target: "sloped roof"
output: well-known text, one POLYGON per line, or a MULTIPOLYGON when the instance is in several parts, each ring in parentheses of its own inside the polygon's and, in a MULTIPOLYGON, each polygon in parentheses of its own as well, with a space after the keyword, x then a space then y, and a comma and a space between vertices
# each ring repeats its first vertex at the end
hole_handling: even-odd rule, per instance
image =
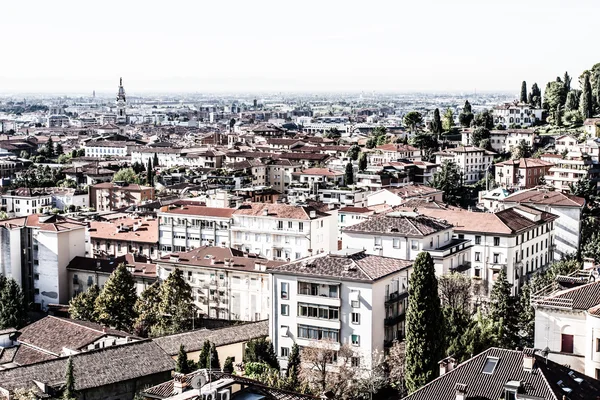
POLYGON ((89 228, 90 238, 94 240, 99 239, 151 243, 158 243, 158 219, 151 219, 147 220, 140 218, 125 218, 110 222, 92 221, 89 228), (120 224, 124 224, 128 229, 123 231, 116 231, 120 224), (139 226, 136 231, 132 228, 136 222, 139 226))
POLYGON ((19 342, 44 350, 59 356, 64 348, 75 350, 80 349, 107 335, 122 337, 130 336, 130 333, 102 327, 100 324, 84 321, 79 321, 52 316, 48 316, 21 329, 19 338, 19 342))
POLYGON ((504 386, 511 381, 515 381, 521 384, 520 394, 546 400, 561 400, 566 393, 562 388, 567 387, 572 390, 568 395, 569 400, 585 400, 593 399, 600 395, 600 382, 585 375, 574 372, 570 369, 536 355, 533 371, 526 371, 523 367, 523 360, 526 352, 495 348, 490 348, 459 365, 453 370, 437 378, 405 398, 403 400, 456 400, 455 388, 459 383, 466 386, 467 399, 488 400, 496 400, 504 398, 504 386), (492 374, 482 372, 488 357, 497 358, 498 362, 492 374), (582 383, 576 382, 575 378, 582 379, 582 383), (558 384, 559 380, 563 382, 563 387, 558 384))
MULTIPOLYGON (((175 366, 175 361, 154 342, 147 340, 143 340, 123 345, 113 346, 72 355, 76 391, 80 391, 112 384, 141 378, 150 375, 172 371, 175 366)), ((61 386, 64 382, 68 356, 56 359, 37 363, 26 366, 4 370, 0 370, 0 387, 11 392, 19 388, 38 388, 34 381, 45 383, 53 387, 61 386)))
POLYGON ((541 204, 562 207, 577 207, 582 208, 585 204, 585 198, 563 193, 559 191, 540 188, 534 188, 517 192, 505 198, 503 202, 514 202, 528 204, 541 204))
POLYGON ((235 210, 231 208, 223 208, 209 207, 197 205, 186 204, 182 202, 176 202, 176 203, 166 206, 161 207, 160 212, 171 214, 190 215, 211 217, 226 218, 231 218, 235 210))
POLYGON ((203 329, 177 334, 165 336, 154 339, 154 342, 164 350, 168 354, 173 356, 178 353, 180 345, 184 345, 186 352, 192 352, 201 350, 206 339, 215 344, 216 347, 237 343, 246 342, 250 340, 268 336, 268 320, 246 323, 213 330, 203 329))
POLYGON ((396 258, 384 257, 367 254, 361 250, 346 249, 330 254, 320 254, 316 256, 306 258, 269 269, 270 273, 277 273, 328 278, 333 278, 345 280, 373 282, 392 273, 400 271, 409 267, 412 265, 412 261, 398 259, 396 258))
POLYGON ((240 250, 228 247, 208 246, 202 246, 186 252, 182 252, 161 257, 159 263, 181 264, 189 266, 195 266, 211 268, 238 270, 255 271, 255 264, 272 265, 278 265, 283 262, 271 260, 247 254, 240 250), (230 266, 224 262, 226 259, 231 260, 230 266), (176 256, 176 261, 171 261, 171 257, 176 256))
POLYGON ((389 235, 404 235, 418 237, 427 236, 437 232, 451 228, 452 225, 444 221, 424 215, 419 215, 406 212, 390 212, 373 216, 354 225, 344 228, 342 232, 377 233, 389 235))
POLYGON ((329 215, 318 210, 310 206, 295 206, 287 204, 261 203, 245 203, 232 213, 235 215, 256 216, 262 216, 274 218, 304 220, 311 220, 310 214, 311 210, 316 212, 315 218, 321 218, 329 215))

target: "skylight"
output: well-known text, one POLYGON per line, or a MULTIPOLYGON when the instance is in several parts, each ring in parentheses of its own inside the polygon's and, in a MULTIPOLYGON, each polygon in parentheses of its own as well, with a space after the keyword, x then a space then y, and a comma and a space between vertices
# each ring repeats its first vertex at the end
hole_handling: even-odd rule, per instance
POLYGON ((486 359, 483 369, 482 373, 487 374, 493 374, 498 363, 499 359, 496 357, 489 357, 489 355, 486 359))

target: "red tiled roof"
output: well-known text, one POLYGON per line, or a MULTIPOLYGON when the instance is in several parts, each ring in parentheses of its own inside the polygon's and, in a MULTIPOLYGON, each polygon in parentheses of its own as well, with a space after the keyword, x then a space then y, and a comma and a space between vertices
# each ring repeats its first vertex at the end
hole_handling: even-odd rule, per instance
POLYGON ((145 220, 141 218, 125 218, 109 222, 91 221, 89 231, 91 239, 117 240, 148 243, 158 243, 158 219, 145 220), (126 230, 118 231, 122 223, 126 230), (137 230, 133 229, 136 223, 138 226, 137 230))
POLYGON ((170 214, 183 215, 190 215, 211 217, 224 218, 231 218, 235 210, 231 208, 219 208, 202 206, 198 205, 182 204, 175 203, 171 205, 162 207, 161 212, 170 214))
POLYGON ((328 168, 309 168, 301 171, 294 172, 292 175, 307 175, 330 176, 340 176, 344 175, 344 172, 339 171, 335 171, 328 168))

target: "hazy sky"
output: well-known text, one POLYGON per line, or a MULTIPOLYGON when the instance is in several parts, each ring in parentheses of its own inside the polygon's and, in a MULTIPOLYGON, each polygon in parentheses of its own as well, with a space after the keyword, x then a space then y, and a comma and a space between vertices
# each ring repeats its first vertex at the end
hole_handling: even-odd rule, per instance
POLYGON ((214 91, 439 91, 508 90, 517 93, 524 78, 530 86, 536 80, 543 90, 545 83, 568 70, 574 78, 600 60, 598 48, 600 0, 437 0, 291 1, 281 0, 111 1, 32 0, 28 1, 3 1, 0 7, 2 30, 0 72, 0 92, 114 92, 121 75, 129 94, 157 91, 209 92, 214 91))

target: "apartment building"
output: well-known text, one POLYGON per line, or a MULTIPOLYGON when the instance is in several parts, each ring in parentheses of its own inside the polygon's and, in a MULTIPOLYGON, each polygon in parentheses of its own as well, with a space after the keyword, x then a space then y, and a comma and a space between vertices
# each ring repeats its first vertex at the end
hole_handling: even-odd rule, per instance
POLYGON ((337 210, 331 210, 326 213, 309 206, 295 206, 286 204, 248 203, 241 206, 233 212, 233 223, 231 227, 231 239, 232 247, 273 260, 295 260, 315 254, 337 250, 337 210))
POLYGON ((128 154, 128 148, 137 144, 135 142, 117 141, 91 141, 86 143, 84 147, 85 151, 85 156, 88 157, 104 158, 113 157, 126 157, 128 154))
POLYGON ((175 268, 182 270, 185 278, 192 289, 194 303, 203 315, 213 318, 232 320, 253 321, 268 319, 271 311, 270 306, 271 295, 269 274, 266 270, 267 266, 275 266, 281 263, 250 255, 239 250, 226 247, 204 246, 185 252, 175 253, 161 257, 157 262, 157 271, 159 279, 165 280, 175 268))
POLYGON ((173 204, 162 207, 157 214, 159 219, 159 238, 160 254, 164 255, 174 252, 185 252, 198 247, 210 245, 215 246, 231 246, 230 228, 234 209, 230 208, 221 208, 207 207, 184 201, 179 201, 173 204))
POLYGON ((535 187, 543 181, 549 170, 554 164, 550 162, 534 158, 520 158, 522 159, 509 160, 495 164, 495 181, 504 188, 510 188, 527 189, 535 187))
POLYGON ((368 159, 369 165, 382 165, 386 163, 399 161, 405 159, 411 161, 421 161, 421 153, 420 149, 412 146, 403 144, 390 143, 384 145, 378 146, 371 152, 368 153, 368 159))
POLYGON ((600 118, 587 118, 584 122, 584 130, 586 134, 590 137, 600 137, 600 118))
POLYGON ((154 187, 138 185, 139 184, 129 184, 122 182, 107 182, 89 186, 90 207, 98 211, 109 211, 128 207, 134 205, 138 205, 146 201, 155 200, 155 191, 154 187))
POLYGON ((519 204, 524 205, 559 216, 554 223, 554 254, 553 259, 559 260, 568 255, 576 254, 579 250, 582 225, 582 215, 585 204, 585 199, 583 198, 542 187, 521 191, 514 193, 500 201, 499 205, 504 208, 509 208, 519 204))
POLYGON ((453 238, 453 226, 444 221, 409 211, 392 211, 372 216, 365 220, 342 229, 342 248, 364 249, 367 254, 410 260, 415 260, 418 254, 423 251, 429 252, 434 260, 436 274, 441 275, 454 271, 461 271, 470 269, 471 243, 463 238, 453 238))
POLYGON ((333 369, 337 361, 336 352, 344 345, 348 345, 355 351, 351 361, 353 366, 367 369, 371 368, 372 354, 376 351, 381 351, 395 339, 403 339, 405 331, 404 319, 408 301, 408 285, 412 262, 404 260, 367 254, 364 250, 353 250, 348 249, 328 254, 321 254, 268 269, 271 275, 272 305, 270 323, 270 336, 283 369, 287 369, 287 360, 294 342, 301 347, 322 346, 331 351, 333 369))
POLYGON ((448 148, 441 152, 436 153, 436 164, 441 165, 446 161, 453 161, 458 165, 463 175, 464 183, 475 183, 481 179, 490 167, 496 154, 496 153, 481 148, 470 146, 460 146, 456 148, 448 148))
POLYGON ((533 148, 539 135, 532 129, 516 129, 514 130, 509 130, 505 140, 504 151, 505 152, 509 153, 523 141, 531 148, 533 148))
POLYGON ((33 304, 36 309, 46 310, 49 304, 66 304, 70 298, 70 293, 68 281, 67 266, 75 256, 85 256, 85 238, 86 224, 57 215, 50 215, 32 214, 32 215, 0 221, 0 271, 3 276, 14 279, 23 289, 26 299, 33 304))
POLYGON ((453 234, 460 239, 467 240, 472 244, 469 248, 469 267, 463 271, 472 278, 475 285, 475 295, 482 300, 486 299, 500 271, 504 269, 507 274, 507 279, 513 287, 513 294, 518 293, 518 289, 531 275, 548 267, 554 258, 555 238, 555 222, 557 215, 521 204, 495 213, 485 213, 460 210, 446 210, 430 208, 418 208, 419 213, 453 225, 453 234))
POLYGON ((535 333, 534 344, 535 348, 546 349, 548 359, 563 365, 568 365, 571 369, 596 379, 600 379, 600 284, 597 273, 591 273, 587 271, 579 271, 571 276, 558 276, 552 286, 532 297, 532 303, 535 309, 535 333))
POLYGON ((158 161, 158 166, 168 168, 185 166, 203 168, 222 168, 225 157, 225 153, 211 148, 186 148, 164 147, 146 147, 138 146, 131 149, 131 162, 147 165, 148 161, 155 159, 155 154, 158 161))
POLYGON ((53 207, 52 195, 43 189, 19 188, 18 189, 10 190, 1 195, 1 205, 0 209, 5 212, 11 217, 22 217, 38 213, 42 213, 50 211, 53 207))
POLYGON ((407 185, 399 188, 388 188, 370 193, 367 197, 367 207, 384 204, 391 206, 397 206, 411 199, 429 199, 429 200, 441 202, 443 198, 443 191, 426 185, 418 184, 411 185, 407 185))
POLYGON ((159 237, 158 220, 151 216, 142 217, 138 216, 130 216, 109 221, 91 221, 88 228, 89 242, 89 247, 87 253, 97 258, 113 258, 123 256, 130 253, 150 259, 158 258, 159 250, 159 237))
POLYGON ((554 165, 550 167, 544 178, 547 185, 553 186, 556 190, 570 192, 570 185, 576 183, 582 179, 587 178, 597 183, 600 181, 600 165, 593 162, 589 155, 578 153, 571 153, 565 158, 553 158, 554 165))
POLYGON ((538 122, 542 121, 543 109, 532 108, 529 104, 515 102, 513 103, 507 103, 494 107, 492 113, 494 120, 494 125, 501 125, 506 128, 512 125, 519 125, 522 127, 527 127, 535 125, 538 122))

